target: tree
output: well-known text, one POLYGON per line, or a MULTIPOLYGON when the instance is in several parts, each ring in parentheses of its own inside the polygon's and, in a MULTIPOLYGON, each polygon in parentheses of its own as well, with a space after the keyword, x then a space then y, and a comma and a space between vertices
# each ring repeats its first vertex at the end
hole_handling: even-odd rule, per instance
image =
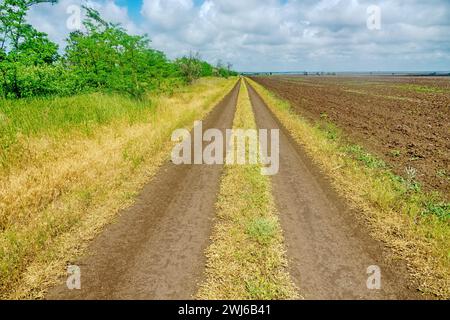
POLYGON ((229 62, 227 64, 227 70, 229 74, 232 70, 231 70, 233 66, 233 64, 229 62))
POLYGON ((41 81, 44 73, 48 72, 48 67, 58 59, 57 46, 49 40, 46 34, 39 32, 30 25, 26 23, 25 18, 30 7, 38 3, 47 2, 53 3, 56 1, 18 0, 4 0, 0 5, 0 57, 1 91, 4 96, 9 96, 20 97, 29 95, 33 95, 44 90, 46 86, 41 81))
POLYGON ((26 22, 26 14, 31 6, 41 3, 56 3, 56 0, 0 0, 0 62, 0 96, 15 98, 44 95, 65 95, 88 91, 111 90, 139 97, 148 90, 171 90, 176 86, 183 83, 190 83, 200 77, 210 76, 214 74, 225 76, 230 74, 231 64, 227 65, 228 70, 220 63, 220 69, 214 69, 209 63, 202 61, 199 54, 191 54, 172 62, 161 52, 150 48, 151 40, 146 36, 129 35, 120 24, 114 24, 103 19, 98 11, 88 7, 82 7, 86 12, 86 17, 83 21, 84 31, 73 31, 68 37, 64 55, 59 57, 57 45, 51 42, 45 33, 39 32, 26 22))
POLYGON ((205 61, 201 61, 201 77, 208 77, 213 76, 213 66, 209 64, 209 63, 205 61))
POLYGON ((199 53, 193 54, 192 52, 188 55, 176 60, 176 64, 177 64, 180 70, 181 75, 185 78, 187 83, 191 83, 202 75, 202 71, 203 71, 205 67, 202 63, 199 53))
POLYGON ((219 59, 216 66, 216 76, 217 76, 228 78, 231 74, 232 76, 232 70, 231 72, 232 65, 231 63, 227 63, 226 65, 219 59))
POLYGON ((153 89, 159 86, 163 78, 171 77, 175 73, 175 69, 169 62, 163 53, 150 48, 150 41, 147 36, 136 36, 130 35, 118 24, 109 23, 102 19, 99 13, 92 8, 84 7, 87 13, 83 24, 86 28, 86 32, 76 31, 71 33, 68 39, 65 57, 65 63, 73 75, 74 90, 82 90, 82 88, 109 89, 125 92, 135 96, 141 96, 146 89, 153 89))

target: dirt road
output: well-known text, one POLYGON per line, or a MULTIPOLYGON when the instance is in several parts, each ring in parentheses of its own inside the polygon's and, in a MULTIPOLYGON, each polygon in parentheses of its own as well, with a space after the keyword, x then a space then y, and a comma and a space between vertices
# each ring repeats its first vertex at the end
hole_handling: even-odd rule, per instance
MULTIPOLYGON (((280 133, 280 172, 272 178, 274 196, 278 209, 286 243, 290 273, 305 299, 403 299, 420 298, 415 291, 407 288, 406 269, 401 263, 387 263, 384 250, 380 244, 370 239, 364 227, 356 221, 354 214, 346 207, 345 202, 337 197, 324 177, 286 132, 282 129, 280 133), (368 290, 366 283, 368 278, 367 268, 373 265, 381 267, 382 290, 368 290)), ((249 85, 249 93, 253 105, 257 126, 261 129, 280 129, 280 125, 255 90, 249 85)))
MULTIPOLYGON (((176 166, 168 162, 143 191, 135 205, 122 213, 117 223, 110 226, 93 242, 89 250, 90 254, 76 263, 82 269, 82 291, 69 291, 63 283, 49 292, 47 299, 192 299, 202 279, 205 267, 204 251, 209 245, 222 166, 176 166)), ((280 172, 272 178, 274 195, 279 212, 287 249, 290 273, 301 293, 306 299, 401 299, 422 298, 417 292, 407 287, 407 274, 405 266, 400 262, 389 262, 386 258, 386 251, 381 244, 372 240, 363 225, 355 217, 356 213, 349 210, 344 201, 337 196, 323 175, 282 128, 280 134, 280 172), (366 285, 368 266, 380 266, 382 274, 382 290, 368 290, 366 285)), ((228 96, 217 106, 204 123, 204 130, 210 128, 231 129, 239 90, 237 85, 228 96)), ((249 85, 249 92, 258 128, 273 129, 281 127, 257 93, 249 85)))
MULTIPOLYGON (((204 252, 208 245, 215 211, 215 206, 222 166, 188 165, 178 166, 168 162, 145 188, 133 206, 123 212, 117 222, 106 229, 91 245, 88 256, 75 263, 81 268, 82 289, 69 291, 64 283, 48 292, 47 299, 191 299, 196 292, 197 286, 203 273, 205 261, 204 252)), ((214 128, 224 130, 232 126, 239 89, 238 84, 212 112, 203 123, 203 129, 214 128)))

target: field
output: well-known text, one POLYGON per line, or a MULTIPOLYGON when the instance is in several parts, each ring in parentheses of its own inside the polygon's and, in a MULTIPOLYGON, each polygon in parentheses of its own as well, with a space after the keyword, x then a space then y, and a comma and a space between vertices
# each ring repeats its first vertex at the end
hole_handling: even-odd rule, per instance
POLYGON ((149 309, 187 318, 279 316, 290 307, 302 313, 305 300, 450 300, 450 85, 448 32, 450 7, 444 0, 418 6, 401 0, 371 4, 366 1, 261 1, 186 1, 118 1, 0 0, 0 300, 177 300, 173 303, 156 303, 149 309), (292 70, 325 70, 316 74, 292 70), (296 301, 279 304, 271 300, 296 301), (204 300, 225 301, 212 304, 204 300))
MULTIPOLYGON (((0 234, 1 297, 25 299, 340 299, 445 299, 450 298, 449 207, 445 197, 448 187, 448 143, 445 104, 448 100, 447 83, 438 79, 258 77, 254 78, 204 78, 168 93, 148 93, 142 100, 111 93, 93 93, 65 97, 1 100, 0 234), (174 144, 170 135, 179 128, 192 129, 194 121, 203 120, 203 134, 210 128, 225 135, 227 129, 267 129, 279 132, 279 170, 274 176, 263 176, 261 168, 267 164, 176 164, 170 157, 174 144), (81 267, 81 290, 69 290, 67 286, 67 266, 81 267), (367 271, 373 265, 382 271, 383 285, 376 291, 367 286, 367 271), (419 111, 423 104, 436 111, 425 114, 419 111), (416 128, 406 133, 396 130, 397 126, 416 128), (421 122, 427 120, 437 129, 433 131, 421 122), (437 173, 431 178, 426 175, 427 170, 437 173)), ((245 154, 249 157, 251 147, 246 145, 245 154)))
POLYGON ((450 83, 449 78, 368 77, 323 77, 277 76, 255 78, 253 79, 275 93, 281 98, 287 100, 298 113, 314 121, 328 121, 344 132, 350 140, 365 147, 372 153, 380 158, 399 175, 414 178, 428 191, 437 190, 448 199, 450 194, 450 83))
POLYGON ((388 166, 381 165, 381 160, 353 142, 328 118, 317 125, 299 115, 293 105, 250 79, 245 79, 238 82, 228 94, 205 117, 203 129, 218 128, 222 133, 228 128, 278 129, 280 133, 279 173, 271 177, 260 175, 260 165, 177 165, 166 159, 148 180, 136 199, 118 214, 118 219, 93 238, 86 249, 86 254, 75 255, 74 263, 82 267, 83 290, 67 290, 62 270, 58 268, 60 279, 53 278, 51 285, 38 286, 47 299, 274 299, 422 299, 445 298, 449 296, 449 278, 448 243, 450 236, 446 207, 412 182, 394 175, 388 166), (382 269, 383 285, 380 290, 368 290, 366 269, 374 265, 382 269), (426 203, 432 204, 436 212, 425 213, 426 203))

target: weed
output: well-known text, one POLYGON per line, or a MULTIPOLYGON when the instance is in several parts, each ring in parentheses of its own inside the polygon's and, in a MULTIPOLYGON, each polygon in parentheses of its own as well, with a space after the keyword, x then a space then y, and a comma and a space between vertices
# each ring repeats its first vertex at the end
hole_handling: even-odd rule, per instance
POLYGON ((441 219, 445 221, 449 221, 450 219, 450 203, 440 202, 442 203, 437 203, 429 201, 426 201, 424 205, 425 209, 422 211, 422 215, 434 215, 441 219))
POLYGON ((357 145, 347 145, 341 148, 344 152, 352 157, 357 160, 361 162, 368 168, 374 169, 379 168, 385 168, 386 166, 385 162, 372 155, 364 150, 361 146, 357 145))
POLYGON ((401 151, 399 150, 392 150, 391 152, 390 150, 390 155, 393 157, 400 157, 401 155, 401 151))
POLYGON ((340 131, 333 123, 326 121, 320 121, 322 122, 318 123, 317 127, 324 131, 326 133, 326 137, 330 140, 333 141, 337 140, 340 136, 340 131))
POLYGON ((261 244, 269 244, 274 238, 276 234, 277 230, 277 221, 272 218, 261 217, 257 217, 249 223, 247 230, 248 235, 254 239, 261 244))
POLYGON ((450 174, 444 169, 440 169, 436 171, 436 175, 438 178, 442 178, 450 180, 450 174))
POLYGON ((419 93, 446 93, 447 91, 443 89, 435 87, 428 86, 424 86, 411 84, 401 84, 403 85, 398 85, 397 88, 412 91, 419 93))
MULTIPOLYGON (((218 219, 213 232, 213 242, 207 250, 207 267, 206 271, 207 279, 201 286, 197 296, 201 299, 282 299, 297 298, 298 295, 286 269, 287 262, 283 245, 283 239, 271 193, 271 187, 269 177, 261 175, 260 165, 227 165, 222 177, 217 206, 218 210, 217 215, 218 219)), ((242 84, 233 125, 234 128, 252 129, 256 128, 254 117, 246 86, 242 84)))
POLYGON ((405 170, 406 178, 406 182, 408 189, 414 191, 414 192, 418 192, 421 190, 421 186, 419 182, 416 181, 417 174, 417 170, 415 168, 411 167, 406 167, 405 170))

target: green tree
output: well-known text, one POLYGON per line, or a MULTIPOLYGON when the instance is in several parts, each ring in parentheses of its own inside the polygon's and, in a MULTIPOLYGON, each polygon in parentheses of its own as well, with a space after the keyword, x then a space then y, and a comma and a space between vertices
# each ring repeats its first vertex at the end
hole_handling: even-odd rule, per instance
POLYGON ((140 96, 147 89, 153 89, 158 87, 163 79, 173 76, 176 71, 162 52, 157 51, 150 48, 150 41, 147 36, 138 36, 130 35, 118 24, 114 24, 103 20, 98 12, 92 8, 84 7, 87 13, 86 18, 83 22, 86 32, 77 31, 70 34, 65 56, 65 63, 74 75, 76 89, 81 89, 87 87, 98 89, 109 89, 126 92, 135 96, 140 96))
POLYGON ((205 61, 201 61, 201 77, 208 77, 213 76, 213 66, 209 64, 209 63, 205 61))
POLYGON ((187 83, 191 83, 202 75, 203 67, 200 57, 199 53, 192 54, 192 52, 187 56, 185 56, 176 60, 176 63, 179 69, 181 74, 187 83))
POLYGON ((148 90, 171 90, 180 83, 190 83, 198 78, 215 75, 228 77, 232 71, 221 65, 218 69, 201 60, 199 54, 191 54, 172 62, 161 52, 150 48, 151 41, 147 36, 129 35, 121 25, 105 21, 95 9, 83 7, 86 12, 86 17, 83 22, 84 27, 83 31, 73 31, 68 37, 64 55, 59 57, 57 45, 51 42, 45 33, 39 32, 26 22, 26 14, 31 6, 45 2, 55 3, 57 0, 0 0, 0 62, 0 96, 18 98, 32 96, 56 94, 67 95, 90 90, 112 90, 126 93, 138 97, 148 90))
POLYGON ((56 1, 16 0, 4 0, 0 5, 0 71, 1 77, 0 82, 2 94, 6 96, 19 97, 45 93, 49 87, 44 83, 44 79, 49 80, 48 75, 52 73, 51 66, 58 58, 58 47, 48 39, 46 34, 39 32, 26 22, 25 18, 30 7, 38 3, 56 1))

